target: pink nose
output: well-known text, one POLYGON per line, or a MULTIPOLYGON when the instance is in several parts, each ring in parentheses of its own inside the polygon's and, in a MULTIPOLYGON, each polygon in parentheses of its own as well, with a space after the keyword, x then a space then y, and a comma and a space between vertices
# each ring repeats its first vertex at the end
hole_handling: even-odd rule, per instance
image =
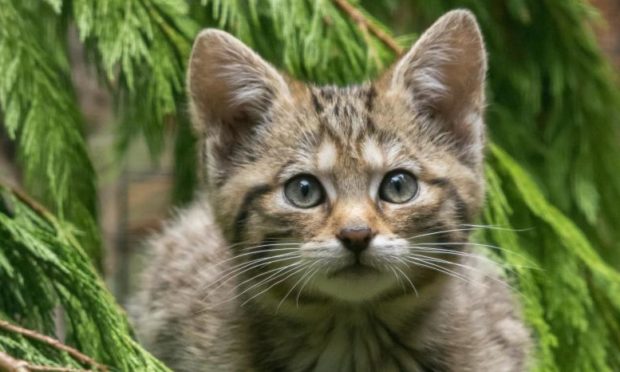
POLYGON ((359 254, 367 248, 373 236, 373 232, 369 227, 365 226, 359 227, 351 227, 342 229, 337 235, 337 238, 341 241, 345 248, 349 250, 355 254, 359 254))

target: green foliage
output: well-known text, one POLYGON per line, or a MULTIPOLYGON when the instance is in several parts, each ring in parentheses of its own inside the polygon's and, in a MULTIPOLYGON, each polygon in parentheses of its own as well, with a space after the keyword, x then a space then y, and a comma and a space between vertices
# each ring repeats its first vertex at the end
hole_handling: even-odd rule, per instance
MULTIPOLYGON (((53 336, 55 309, 61 307, 67 329, 67 339, 82 352, 116 370, 127 371, 147 370, 154 371, 167 371, 164 367, 139 346, 133 339, 126 318, 94 270, 71 228, 48 212, 23 203, 9 190, 0 186, 0 282, 2 286, 0 292, 0 318, 53 336)), ((16 334, 0 330, 0 351, 4 351, 17 358, 48 366, 80 366, 77 362, 63 352, 16 334)))
POLYGON ((96 201, 95 176, 88 154, 83 132, 83 119, 78 109, 69 74, 70 69, 62 35, 62 22, 53 15, 46 5, 24 2, 0 0, 0 70, 2 74, 0 81, 0 104, 4 111, 4 122, 12 139, 16 140, 26 183, 31 192, 42 197, 56 212, 61 219, 73 222, 81 231, 84 246, 96 262, 100 262, 100 240, 96 217, 96 201))
POLYGON ((603 261, 594 248, 577 226, 546 199, 530 175, 499 147, 492 145, 486 172, 488 187, 488 199, 483 220, 490 226, 501 226, 501 228, 482 229, 483 233, 478 236, 483 242, 493 244, 501 248, 492 254, 504 264, 512 279, 519 290, 526 317, 536 332, 538 340, 538 371, 612 371, 620 369, 620 355, 616 352, 620 346, 620 273, 603 261))
POLYGON ((115 85, 114 93, 120 107, 121 119, 119 142, 120 149, 125 150, 132 138, 138 135, 144 136, 154 156, 160 155, 163 146, 164 126, 165 121, 177 113, 177 103, 183 99, 184 74, 185 66, 191 47, 191 42, 198 29, 198 25, 188 17, 189 5, 183 0, 103 0, 99 1, 75 0, 64 5, 71 10, 70 16, 76 23, 81 40, 85 42, 89 52, 93 54, 93 60, 110 83, 115 85))
POLYGON ((384 44, 367 31, 360 28, 330 0, 311 0, 292 1, 270 0, 265 1, 221 0, 203 1, 209 13, 205 20, 211 20, 214 26, 228 30, 258 51, 263 56, 296 77, 318 83, 345 84, 366 79, 384 69, 394 57, 384 44), (274 49, 274 45, 281 46, 274 49))
MULTIPOLYGON (((123 370, 163 369, 133 342, 129 328, 82 252, 82 248, 97 247, 94 177, 69 76, 65 44, 67 24, 74 23, 94 65, 117 101, 120 156, 133 140, 145 139, 156 161, 168 132, 176 133, 174 200, 181 204, 190 201, 197 181, 195 144, 185 112, 184 71, 193 38, 200 26, 226 28, 293 77, 320 83, 346 84, 371 78, 389 65, 395 57, 382 41, 332 0, 207 0, 201 2, 178 0, 50 0, 43 2, 0 0, 0 72, 0 99, 7 128, 19 146, 29 192, 42 197, 60 218, 38 214, 3 190, 0 215, 0 316, 51 335, 53 328, 52 312, 62 306, 70 332, 67 342, 100 361, 123 370)), ((611 265, 618 267, 620 208, 614 208, 620 196, 618 129, 620 125, 620 91, 587 26, 592 13, 584 1, 539 0, 473 1, 366 0, 352 3, 374 25, 386 31, 388 26, 408 35, 398 39, 403 47, 443 12, 456 7, 468 7, 478 15, 490 53, 488 124, 493 141, 486 168, 488 199, 477 240, 497 248, 484 251, 502 264, 523 303, 524 313, 538 340, 535 371, 620 371, 620 275, 611 265)), ((0 349, 40 364, 78 366, 70 357, 18 336, 0 332, 0 349)))

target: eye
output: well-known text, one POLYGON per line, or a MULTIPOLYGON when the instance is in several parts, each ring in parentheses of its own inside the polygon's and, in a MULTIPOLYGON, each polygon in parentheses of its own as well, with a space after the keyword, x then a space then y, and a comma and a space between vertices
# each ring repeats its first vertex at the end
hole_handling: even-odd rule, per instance
POLYGON ((385 175, 385 176, 381 183, 379 190, 379 195, 381 199, 391 203, 401 204, 410 200, 416 196, 418 189, 418 185, 414 176, 409 172, 402 170, 393 170, 385 175))
POLYGON ((287 199, 290 203, 299 208, 311 208, 321 204, 324 200, 324 191, 319 181, 314 176, 303 174, 302 175, 298 175, 287 181, 284 187, 284 192, 287 199))

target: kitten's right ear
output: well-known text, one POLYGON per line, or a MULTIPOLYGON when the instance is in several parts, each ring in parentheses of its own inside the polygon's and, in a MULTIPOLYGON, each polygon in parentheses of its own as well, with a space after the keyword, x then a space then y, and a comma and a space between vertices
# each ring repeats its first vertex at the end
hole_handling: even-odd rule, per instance
POLYGON ((429 118, 447 134, 454 143, 462 159, 478 167, 481 165, 484 140, 484 126, 482 118, 485 102, 484 92, 487 62, 483 39, 474 15, 467 10, 455 10, 447 13, 438 20, 422 35, 411 49, 397 62, 391 75, 390 89, 397 94, 407 97, 416 115, 429 118))
POLYGON ((199 34, 195 41, 189 63, 187 83, 195 128, 199 133, 206 134, 209 144, 209 151, 216 161, 226 161, 242 140, 252 134, 254 127, 261 124, 277 98, 289 96, 289 88, 283 77, 273 67, 240 41, 228 33, 213 29, 206 29, 199 34))

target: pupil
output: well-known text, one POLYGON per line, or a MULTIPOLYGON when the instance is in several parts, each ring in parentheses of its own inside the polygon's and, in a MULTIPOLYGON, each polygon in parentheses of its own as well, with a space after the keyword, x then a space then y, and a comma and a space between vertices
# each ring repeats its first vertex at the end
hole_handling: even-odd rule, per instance
POLYGON ((300 183, 300 191, 303 197, 307 197, 310 191, 310 185, 308 181, 304 180, 303 179, 300 183))
POLYGON ((392 183, 395 190, 399 193, 401 192, 402 188, 402 176, 398 175, 399 176, 395 176, 392 180, 392 183))

